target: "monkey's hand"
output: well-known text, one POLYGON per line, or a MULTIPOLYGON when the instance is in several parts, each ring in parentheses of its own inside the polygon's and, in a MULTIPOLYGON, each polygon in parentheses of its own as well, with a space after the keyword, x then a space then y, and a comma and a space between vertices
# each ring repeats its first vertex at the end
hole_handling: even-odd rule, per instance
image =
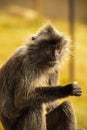
POLYGON ((64 87, 65 88, 67 93, 72 96, 81 96, 82 92, 81 88, 79 86, 76 82, 69 84, 64 87))

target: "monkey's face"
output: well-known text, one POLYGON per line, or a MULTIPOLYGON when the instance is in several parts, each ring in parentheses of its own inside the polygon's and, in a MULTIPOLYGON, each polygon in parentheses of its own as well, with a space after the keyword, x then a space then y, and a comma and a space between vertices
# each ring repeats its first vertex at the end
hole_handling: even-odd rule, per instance
POLYGON ((45 28, 41 29, 39 33, 35 36, 37 37, 33 37, 32 39, 35 44, 36 48, 37 48, 36 51, 36 57, 38 58, 36 58, 38 62, 37 63, 41 66, 45 67, 49 68, 47 67, 52 67, 59 63, 63 57, 64 53, 66 53, 66 52, 68 49, 68 39, 65 38, 62 34, 58 32, 51 26, 46 26, 45 28))
POLYGON ((39 52, 39 58, 41 59, 40 62, 44 67, 52 67, 56 64, 58 64, 61 60, 62 57, 65 50, 64 50, 66 42, 64 39, 64 37, 59 37, 56 39, 49 39, 45 40, 47 39, 41 41, 41 44, 39 46, 38 52, 39 50, 38 54, 39 52))

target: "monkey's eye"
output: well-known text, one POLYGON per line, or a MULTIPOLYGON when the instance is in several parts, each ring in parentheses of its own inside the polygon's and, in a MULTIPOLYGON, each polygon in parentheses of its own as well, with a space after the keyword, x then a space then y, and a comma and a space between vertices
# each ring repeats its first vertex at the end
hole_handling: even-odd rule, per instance
POLYGON ((56 50, 61 50, 62 49, 62 45, 58 45, 56 48, 56 50))
POLYGON ((62 46, 61 45, 57 47, 56 48, 57 53, 61 53, 62 49, 62 46))
POLYGON ((46 47, 48 48, 45 48, 45 51, 47 55, 51 54, 52 50, 50 47, 46 47))

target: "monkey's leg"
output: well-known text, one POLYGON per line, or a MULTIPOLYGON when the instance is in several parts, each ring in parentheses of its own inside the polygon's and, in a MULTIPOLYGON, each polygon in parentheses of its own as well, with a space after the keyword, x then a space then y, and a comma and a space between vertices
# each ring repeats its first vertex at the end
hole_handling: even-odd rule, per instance
POLYGON ((64 102, 56 108, 51 112, 46 115, 47 129, 48 130, 76 130, 76 122, 74 113, 72 108, 71 103, 70 103, 66 101, 64 102))
POLYGON ((13 129, 11 130, 46 130, 46 118, 44 113, 43 108, 37 107, 39 108, 34 108, 27 110, 24 111, 23 115, 21 115, 21 116, 16 122, 16 124, 15 124, 13 129))

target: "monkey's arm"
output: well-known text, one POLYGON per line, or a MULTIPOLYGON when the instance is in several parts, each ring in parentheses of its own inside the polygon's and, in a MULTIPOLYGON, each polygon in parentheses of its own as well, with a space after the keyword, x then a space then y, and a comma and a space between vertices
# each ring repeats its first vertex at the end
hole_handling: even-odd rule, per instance
POLYGON ((17 91, 14 99, 15 103, 15 105, 16 107, 21 110, 22 109, 31 106, 29 107, 39 106, 38 104, 50 102, 48 101, 55 101, 57 99, 63 98, 71 95, 74 96, 80 96, 81 94, 81 88, 76 84, 68 84, 70 85, 66 85, 65 87, 59 87, 61 86, 57 87, 42 87, 36 88, 29 93, 29 95, 23 91, 20 91, 20 93, 18 92, 17 91))
POLYGON ((48 87, 36 88, 36 93, 38 93, 39 94, 41 98, 41 102, 44 103, 51 101, 53 101, 57 99, 64 98, 68 96, 80 96, 82 91, 81 92, 81 88, 76 84, 72 83, 72 84, 67 85, 63 87, 59 86, 57 87, 50 87, 52 88, 48 87))

